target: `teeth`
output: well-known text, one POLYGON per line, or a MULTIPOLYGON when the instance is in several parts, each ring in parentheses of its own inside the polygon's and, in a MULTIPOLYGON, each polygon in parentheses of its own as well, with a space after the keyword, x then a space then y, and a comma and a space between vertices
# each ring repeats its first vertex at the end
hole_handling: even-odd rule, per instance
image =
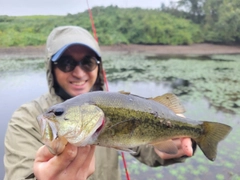
POLYGON ((79 86, 83 85, 85 82, 86 81, 82 81, 80 82, 72 82, 72 84, 79 86))

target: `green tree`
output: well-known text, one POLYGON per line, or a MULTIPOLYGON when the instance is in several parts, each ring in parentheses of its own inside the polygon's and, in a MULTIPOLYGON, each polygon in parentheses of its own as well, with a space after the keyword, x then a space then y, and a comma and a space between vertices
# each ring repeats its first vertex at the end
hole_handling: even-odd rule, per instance
POLYGON ((240 1, 238 0, 208 0, 205 5, 204 10, 205 8, 205 20, 204 31, 206 35, 205 40, 210 42, 225 43, 239 43, 240 35, 240 1))
MULTIPOLYGON (((200 26, 189 20, 166 13, 160 10, 161 9, 150 10, 138 8, 119 8, 116 6, 111 6, 107 7, 93 7, 92 12, 100 45, 125 44, 131 43, 138 44, 161 44, 176 45, 197 43, 202 41, 200 26)), ((69 14, 65 16, 28 16, 16 17, 11 20, 11 22, 5 21, 5 17, 3 17, 4 21, 0 22, 0 46, 18 46, 41 45, 45 43, 48 34, 54 27, 64 25, 76 25, 81 26, 91 32, 92 31, 88 11, 76 14, 69 14)))
POLYGON ((191 16, 190 16, 192 20, 196 23, 200 23, 202 21, 204 13, 203 6, 204 8, 204 4, 206 0, 178 0, 177 3, 179 8, 182 8, 183 10, 188 12, 191 16))

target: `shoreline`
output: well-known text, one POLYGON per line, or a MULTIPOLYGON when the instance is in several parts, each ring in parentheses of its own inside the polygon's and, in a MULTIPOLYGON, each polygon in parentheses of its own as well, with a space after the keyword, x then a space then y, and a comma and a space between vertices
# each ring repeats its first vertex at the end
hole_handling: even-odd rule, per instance
MULTIPOLYGON (((216 44, 196 44, 184 46, 184 45, 177 46, 161 45, 141 45, 131 44, 127 45, 123 44, 118 44, 120 45, 104 46, 100 46, 101 50, 103 54, 108 52, 139 53, 144 53, 151 54, 156 56, 169 55, 205 55, 226 54, 240 54, 240 46, 214 45, 216 44)), ((44 58, 45 54, 45 46, 29 46, 27 47, 0 47, 0 59, 19 58, 19 59, 26 58, 44 58)))

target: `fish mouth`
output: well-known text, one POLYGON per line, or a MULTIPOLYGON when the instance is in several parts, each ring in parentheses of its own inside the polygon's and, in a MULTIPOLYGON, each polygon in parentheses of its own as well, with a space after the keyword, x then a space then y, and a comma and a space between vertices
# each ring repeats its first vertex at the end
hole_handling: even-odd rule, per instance
POLYGON ((103 117, 101 117, 96 127, 96 130, 92 132, 94 133, 89 137, 88 143, 90 143, 90 144, 94 142, 98 137, 101 132, 101 131, 103 128, 105 124, 105 118, 103 117))
POLYGON ((57 128, 54 122, 49 121, 48 118, 43 115, 41 115, 37 117, 37 120, 40 127, 40 131, 42 136, 45 142, 46 141, 51 141, 57 138, 58 137, 57 134, 57 128))
POLYGON ((97 129, 93 135, 94 137, 95 135, 98 136, 99 135, 105 124, 105 120, 103 117, 102 120, 101 124, 97 129))
POLYGON ((47 120, 43 115, 39 115, 37 118, 37 119, 40 129, 41 134, 43 137, 45 129, 47 124, 47 120))

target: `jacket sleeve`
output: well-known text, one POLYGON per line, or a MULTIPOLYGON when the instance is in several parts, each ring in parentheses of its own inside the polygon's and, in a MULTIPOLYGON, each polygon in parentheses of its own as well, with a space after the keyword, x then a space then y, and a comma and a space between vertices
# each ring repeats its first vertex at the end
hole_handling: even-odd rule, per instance
POLYGON ((40 114, 39 109, 41 110, 41 108, 37 107, 36 108, 37 104, 33 102, 22 106, 16 111, 14 113, 8 126, 5 137, 5 152, 4 157, 5 175, 4 180, 12 180, 35 179, 33 172, 33 165, 35 157, 36 151, 43 145, 41 141, 41 136, 39 132, 39 126, 36 117, 40 114))
MULTIPOLYGON (((170 165, 172 164, 184 162, 188 157, 186 156, 184 156, 180 158, 170 159, 164 160, 162 159, 156 154, 153 146, 149 146, 143 145, 145 146, 140 146, 133 149, 136 153, 132 154, 132 156, 139 160, 141 162, 151 167, 164 166, 170 165)), ((192 140, 193 146, 192 144, 193 150, 193 154, 195 153, 196 149, 196 143, 193 141, 192 140)))

